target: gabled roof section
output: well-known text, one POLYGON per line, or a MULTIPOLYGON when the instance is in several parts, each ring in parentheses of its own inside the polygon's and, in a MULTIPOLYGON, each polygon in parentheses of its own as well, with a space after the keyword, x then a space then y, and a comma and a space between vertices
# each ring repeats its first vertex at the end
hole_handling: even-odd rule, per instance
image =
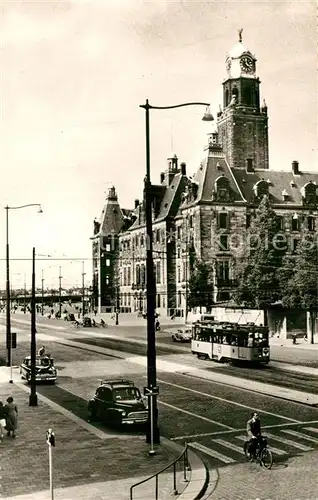
POLYGON ((224 157, 223 156, 217 157, 213 156, 209 156, 202 161, 200 166, 193 180, 198 184, 198 192, 196 202, 204 203, 214 201, 219 201, 217 194, 217 186, 221 177, 227 178, 229 191, 229 198, 223 202, 244 202, 244 199, 228 165, 224 157))
POLYGON ((268 190, 272 204, 293 205, 303 205, 303 193, 302 188, 307 184, 311 182, 316 184, 318 190, 318 172, 300 172, 299 175, 294 175, 293 172, 273 170, 262 170, 251 173, 247 173, 245 170, 237 168, 232 168, 231 170, 242 192, 248 203, 254 203, 254 187, 258 182, 263 181, 268 182, 268 190))

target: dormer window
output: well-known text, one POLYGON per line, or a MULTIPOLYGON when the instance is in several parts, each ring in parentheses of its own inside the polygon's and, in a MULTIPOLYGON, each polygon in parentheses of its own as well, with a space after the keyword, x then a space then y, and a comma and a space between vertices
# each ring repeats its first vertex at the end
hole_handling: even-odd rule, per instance
POLYGON ((316 205, 317 203, 317 186, 311 181, 310 181, 301 188, 301 192, 304 206, 305 205, 316 205))
POLYGON ((253 191, 256 198, 261 198, 265 195, 268 195, 269 193, 269 186, 267 182, 263 179, 259 181, 253 186, 253 191))
POLYGON ((216 194, 213 196, 215 196, 217 201, 229 201, 231 197, 230 185, 229 182, 228 178, 223 175, 216 179, 214 186, 215 188, 214 190, 216 194))
POLYGON ((291 188, 292 187, 296 187, 296 184, 294 180, 291 180, 290 183, 291 188))
POLYGON ((281 193, 284 201, 288 201, 289 195, 287 191, 286 190, 285 188, 281 193))

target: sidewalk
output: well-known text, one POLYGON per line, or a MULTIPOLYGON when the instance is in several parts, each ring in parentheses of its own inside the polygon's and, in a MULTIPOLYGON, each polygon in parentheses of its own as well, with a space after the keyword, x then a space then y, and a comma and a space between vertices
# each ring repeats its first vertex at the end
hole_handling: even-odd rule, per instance
MULTIPOLYGON (((318 451, 316 450, 311 452, 307 452, 302 455, 289 458, 286 462, 280 463, 274 463, 270 471, 266 470, 257 463, 243 463, 227 467, 220 468, 210 471, 210 484, 213 491, 208 500, 263 500, 267 499, 274 500, 317 500, 318 483, 316 466, 318 458, 318 451)), ((206 500, 205 495, 202 500, 206 500)))
MULTIPOLYGON (((54 499, 105 500, 128 500, 130 488, 135 483, 152 475, 168 465, 182 453, 183 448, 162 437, 160 445, 156 446, 156 455, 149 457, 149 446, 145 441, 144 435, 117 434, 113 431, 103 427, 98 428, 79 418, 52 401, 38 393, 38 407, 29 407, 29 386, 20 383, 19 373, 15 373, 13 385, 8 383, 8 367, 0 367, 0 399, 4 402, 9 395, 13 396, 19 411, 19 421, 16 440, 6 436, 0 445, 1 465, 0 497, 12 500, 44 500, 50 498, 49 488, 48 447, 45 436, 47 429, 53 428, 56 438, 56 446, 53 450, 54 499)), ((168 500, 173 490, 172 468, 159 477, 159 500, 168 500)), ((133 499, 146 500, 154 499, 155 481, 151 480, 135 490, 133 499)), ((202 463, 197 464, 190 460, 194 472, 187 472, 189 480, 198 473, 201 479, 198 489, 202 488, 205 480, 205 470, 202 463)), ((180 493, 192 483, 183 481, 183 470, 177 466, 177 488, 180 493)))

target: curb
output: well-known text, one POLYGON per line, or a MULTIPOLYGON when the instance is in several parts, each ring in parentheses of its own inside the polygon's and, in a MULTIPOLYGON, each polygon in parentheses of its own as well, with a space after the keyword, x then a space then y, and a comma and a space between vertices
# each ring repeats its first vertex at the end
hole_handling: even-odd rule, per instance
POLYGON ((178 496, 178 500, 197 500, 201 498, 204 494, 207 488, 209 481, 209 473, 205 465, 201 459, 194 451, 190 449, 192 443, 188 443, 188 460, 191 472, 190 478, 188 484, 183 492, 178 496))
MULTIPOLYGON (((269 386, 266 391, 255 388, 247 388, 242 385, 232 383, 218 380, 213 380, 212 378, 206 377, 200 374, 196 374, 194 371, 195 370, 187 372, 179 372, 182 374, 191 377, 207 381, 208 380, 214 383, 225 385, 230 387, 234 387, 250 392, 254 392, 258 394, 263 394, 263 395, 285 400, 311 407, 316 408, 318 407, 318 402, 312 402, 308 401, 308 396, 306 401, 297 399, 287 395, 279 394, 274 394, 271 390, 275 389, 275 387, 281 388, 281 386, 270 385, 265 383, 261 383, 269 386)), ((303 393, 305 398, 306 395, 313 396, 318 396, 314 394, 308 393, 303 393)), ((236 380, 240 380, 237 377, 236 380)), ((241 380, 247 380, 246 378, 241 380)))

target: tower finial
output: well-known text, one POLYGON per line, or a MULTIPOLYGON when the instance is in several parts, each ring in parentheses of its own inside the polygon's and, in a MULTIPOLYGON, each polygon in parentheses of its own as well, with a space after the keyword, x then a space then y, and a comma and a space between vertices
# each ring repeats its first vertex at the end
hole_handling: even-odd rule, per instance
POLYGON ((242 38, 243 28, 241 28, 237 30, 238 32, 239 38, 239 42, 242 42, 242 38))

